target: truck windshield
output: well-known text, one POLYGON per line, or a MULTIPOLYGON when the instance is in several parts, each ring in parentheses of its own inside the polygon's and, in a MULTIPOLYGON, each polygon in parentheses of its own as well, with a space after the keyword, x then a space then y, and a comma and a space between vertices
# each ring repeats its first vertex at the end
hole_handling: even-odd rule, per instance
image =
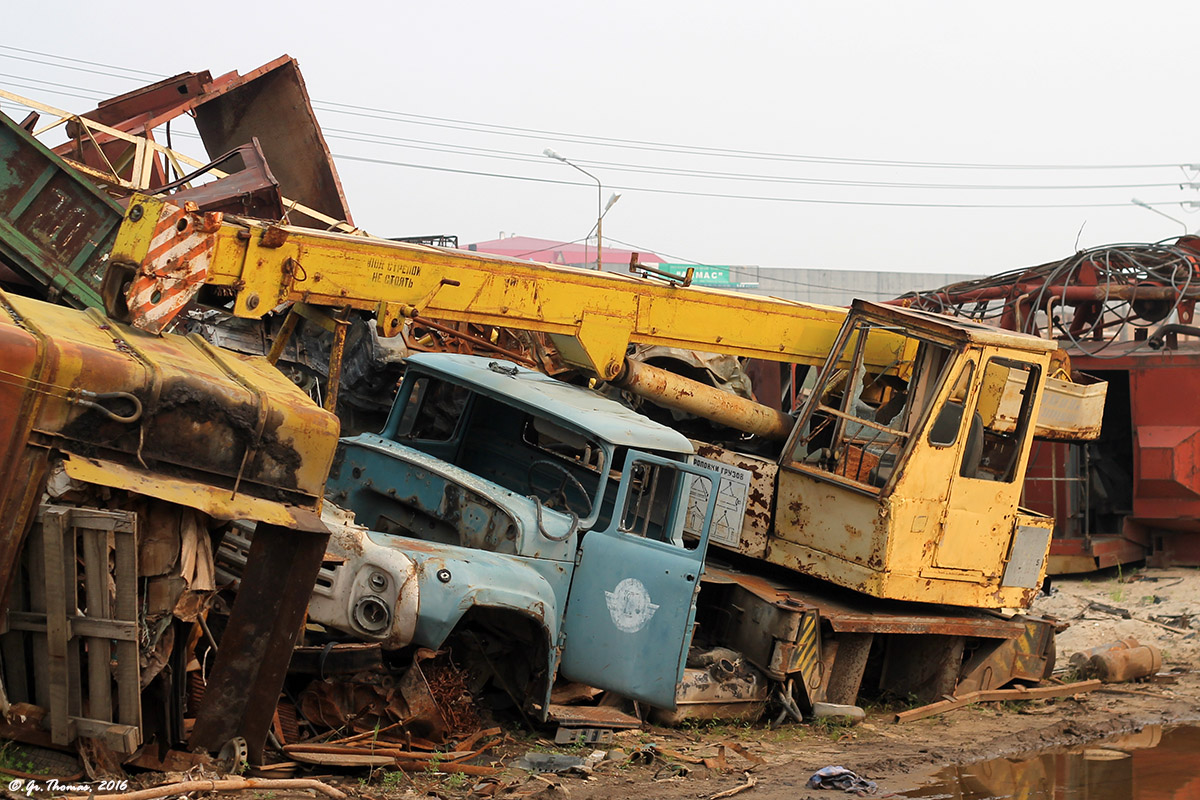
POLYGON ((453 438, 465 410, 470 391, 464 387, 426 376, 418 376, 413 381, 412 388, 395 434, 396 439, 406 439, 443 442, 453 438))
POLYGON ((543 506, 588 520, 595 516, 597 499, 601 498, 608 454, 606 448, 597 440, 546 417, 535 415, 500 399, 433 376, 413 374, 406 404, 390 438, 439 458, 516 493, 537 498, 543 506))

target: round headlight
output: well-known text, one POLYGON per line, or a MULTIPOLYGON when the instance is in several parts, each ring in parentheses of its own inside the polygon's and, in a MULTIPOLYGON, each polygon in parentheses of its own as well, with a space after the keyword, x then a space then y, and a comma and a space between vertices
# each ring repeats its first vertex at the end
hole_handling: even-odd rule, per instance
POLYGON ((391 612, 386 603, 374 596, 365 596, 358 601, 353 610, 353 617, 356 624, 369 633, 378 634, 387 630, 391 622, 391 612))

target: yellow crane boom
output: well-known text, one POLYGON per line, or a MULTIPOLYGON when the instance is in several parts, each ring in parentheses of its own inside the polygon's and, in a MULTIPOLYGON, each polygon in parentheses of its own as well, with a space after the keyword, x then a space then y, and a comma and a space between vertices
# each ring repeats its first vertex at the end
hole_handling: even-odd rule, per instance
MULTIPOLYGON (((397 335, 406 316, 516 328, 549 334, 567 362, 609 380, 620 374, 630 342, 699 349, 785 362, 818 365, 827 357, 847 310, 673 283, 336 233, 325 233, 214 213, 187 211, 156 197, 134 196, 112 250, 112 261, 121 284, 105 289, 110 312, 115 302, 136 327, 161 332, 204 284, 232 295, 235 316, 257 319, 288 302, 375 312, 381 336, 397 335)), ((867 362, 883 366, 893 362, 898 354, 881 338, 867 362)))

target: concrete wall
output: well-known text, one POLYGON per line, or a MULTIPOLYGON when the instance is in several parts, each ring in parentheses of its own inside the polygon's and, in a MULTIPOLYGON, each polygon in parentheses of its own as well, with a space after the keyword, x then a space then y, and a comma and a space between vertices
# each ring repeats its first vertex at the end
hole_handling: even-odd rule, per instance
POLYGON ((979 277, 965 274, 870 271, 845 271, 798 268, 752 267, 736 267, 731 272, 731 279, 741 282, 758 282, 758 287, 739 289, 750 293, 773 296, 785 299, 846 307, 855 298, 871 301, 880 301, 895 298, 909 291, 934 289, 953 282, 979 277))

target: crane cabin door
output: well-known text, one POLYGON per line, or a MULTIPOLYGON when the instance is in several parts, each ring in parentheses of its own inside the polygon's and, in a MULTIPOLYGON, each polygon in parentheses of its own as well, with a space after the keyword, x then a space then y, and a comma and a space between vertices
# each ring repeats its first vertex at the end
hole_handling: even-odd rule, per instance
POLYGON ((961 440, 959 464, 951 479, 943 529, 933 560, 937 568, 966 571, 984 577, 997 577, 1003 569, 1012 538, 1023 481, 1032 408, 1040 374, 1038 365, 1010 359, 994 357, 984 360, 975 393, 953 393, 940 412, 930 434, 930 442, 936 446, 954 446, 961 440), (997 513, 1010 508, 1012 513, 997 513))
POLYGON ((570 590, 563 626, 564 640, 560 672, 564 677, 668 709, 675 708, 676 687, 681 678, 691 640, 695 608, 720 477, 710 470, 629 450, 610 524, 606 530, 591 530, 584 535, 570 590), (708 497, 699 538, 684 538, 683 529, 694 488, 696 497, 708 497))

